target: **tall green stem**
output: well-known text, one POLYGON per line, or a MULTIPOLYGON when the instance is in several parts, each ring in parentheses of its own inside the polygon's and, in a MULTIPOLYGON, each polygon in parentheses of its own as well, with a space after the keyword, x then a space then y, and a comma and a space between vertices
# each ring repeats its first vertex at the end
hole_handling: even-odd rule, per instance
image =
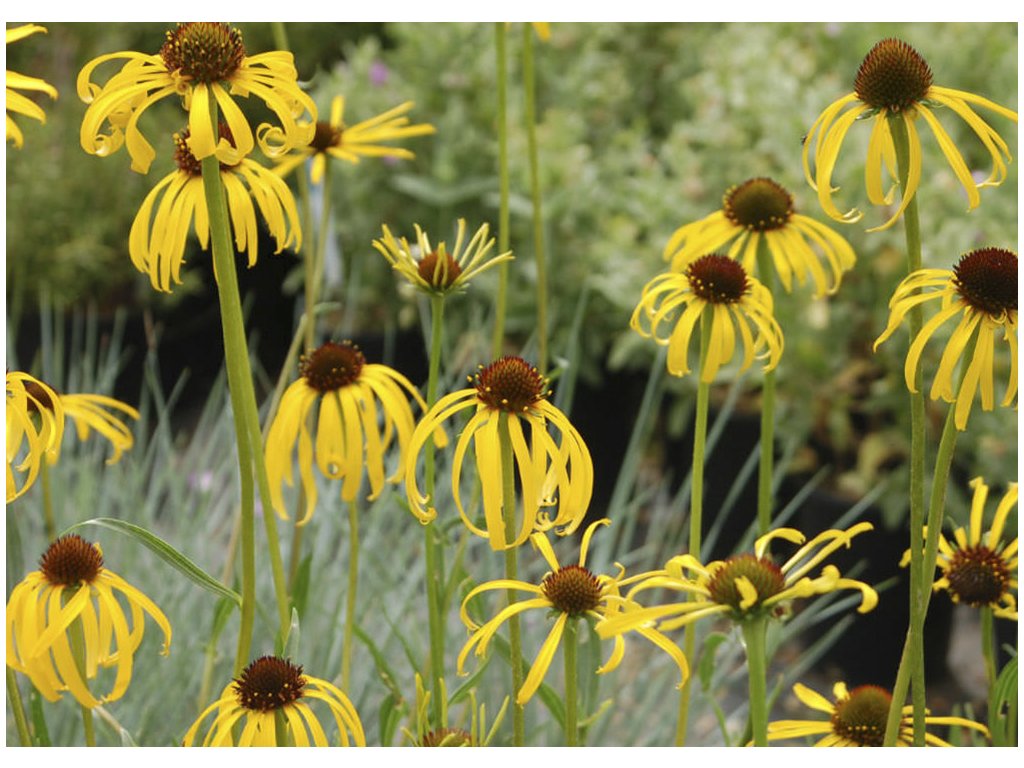
POLYGON ((993 612, 991 606, 982 606, 980 610, 982 654, 984 661, 988 690, 990 695, 997 678, 996 653, 994 641, 993 612))
POLYGON ((42 488, 43 506, 44 528, 48 541, 52 542, 56 539, 57 531, 53 511, 52 496, 50 482, 50 473, 48 460, 44 457, 40 464, 40 483, 42 488))
POLYGON ((523 73, 525 97, 525 115, 527 134, 533 216, 533 234, 536 265, 536 301, 538 348, 538 359, 537 366, 542 375, 547 372, 548 352, 548 294, 541 184, 539 166, 539 155, 536 134, 536 82, 533 60, 533 30, 531 24, 523 24, 523 73))
POLYGON ((353 645, 355 621, 358 576, 359 540, 359 506, 357 497, 347 504, 350 530, 349 537, 348 590, 346 596, 346 611, 343 636, 341 678, 343 691, 351 693, 351 650, 353 645))
MULTIPOLYGON (((764 373, 762 396, 757 516, 759 537, 765 535, 771 527, 772 501, 773 464, 776 388, 776 375, 774 369, 764 373)), ((759 243, 757 255, 758 278, 771 295, 774 289, 774 276, 771 258, 766 239, 762 237, 759 243)))
MULTIPOLYGON (((920 385, 921 366, 919 361, 914 376, 917 391, 910 393, 911 445, 909 502, 910 516, 909 526, 911 559, 910 566, 910 628, 907 638, 911 645, 910 661, 912 665, 914 720, 914 744, 924 746, 925 681, 924 676, 924 638, 912 629, 923 626, 923 617, 916 613, 920 604, 914 597, 927 582, 921 547, 924 521, 925 443, 925 404, 920 385)), ((921 268, 921 240, 917 196, 909 202, 903 216, 906 243, 908 275, 921 268)), ((889 126, 893 139, 901 188, 906 190, 909 173, 909 139, 903 115, 899 115, 889 120, 889 126)), ((916 338, 923 324, 923 313, 920 306, 914 306, 908 314, 911 341, 916 338)), ((898 717, 891 729, 892 744, 898 735, 898 717)), ((890 713, 890 724, 894 723, 894 715, 890 713)), ((891 730, 887 728, 887 744, 891 730)), ((893 709, 897 709, 895 695, 893 709)))
MULTIPOLYGON (((699 559, 702 543, 702 514, 705 450, 707 430, 709 394, 710 385, 702 380, 710 343, 712 320, 712 307, 707 306, 701 318, 700 356, 698 370, 699 379, 697 393, 692 466, 688 552, 699 559)), ((675 745, 685 746, 692 676, 681 688, 675 745)), ((694 658, 696 642, 695 625, 691 623, 684 628, 684 654, 689 661, 694 658)))
MULTIPOLYGON (((242 607, 234 674, 239 674, 248 661, 255 613, 255 528, 253 470, 259 487, 277 600, 282 638, 289 627, 289 603, 277 538, 276 521, 270 502, 269 485, 263 460, 262 445, 237 278, 226 199, 220 173, 220 163, 214 155, 202 160, 202 177, 209 218, 213 255, 224 339, 225 359, 238 449, 241 488, 242 544, 242 607)), ((218 120, 217 102, 211 90, 209 98, 211 117, 216 135, 218 120)))
POLYGON ((570 616, 567 620, 562 641, 565 670, 565 724, 566 746, 578 746, 577 683, 578 667, 577 663, 578 635, 579 620, 574 616, 570 616))
POLYGON ((744 621, 741 625, 747 658, 749 682, 749 708, 753 742, 754 746, 768 746, 767 737, 767 656, 766 642, 767 618, 762 616, 744 621))
MULTIPOLYGON (((507 100, 506 22, 495 22, 495 41, 497 76, 497 115, 499 194, 498 253, 505 253, 509 250, 510 236, 510 210, 509 206, 510 186, 508 160, 507 100)), ((500 358, 503 348, 509 274, 509 262, 498 264, 499 280, 495 304, 495 321, 492 340, 492 358, 500 358)))
MULTIPOLYGON (((74 620, 69 628, 69 637, 72 656, 79 675, 84 685, 88 688, 84 629, 80 615, 74 620)), ((96 747, 92 708, 80 704, 80 709, 83 723, 85 743, 88 747, 96 747)), ((83 586, 79 588, 89 590, 90 586, 83 586)), ((70 599, 70 595, 67 600, 61 600, 65 604, 70 599)))
MULTIPOLYGON (((516 535, 516 504, 513 450, 507 419, 515 417, 504 411, 500 415, 499 432, 503 495, 503 510, 507 543, 513 541, 516 535)), ((512 678, 513 716, 513 746, 523 746, 525 742, 525 722, 524 707, 515 702, 524 680, 522 660, 519 615, 514 615, 508 620, 510 647, 510 657, 512 678)), ((511 547, 505 550, 505 579, 516 580, 518 576, 517 548, 511 547)), ((510 589, 506 591, 508 606, 517 601, 517 590, 510 589)))
MULTIPOLYGON (((439 558, 440 538, 437 534, 436 522, 424 526, 424 548, 426 560, 426 575, 431 668, 429 678, 432 690, 431 705, 435 726, 440 727, 445 706, 444 665, 445 636, 442 597, 444 582, 443 568, 439 558)), ((426 403, 429 409, 436 402, 442 349, 444 304, 445 298, 443 294, 433 294, 431 298, 431 336, 426 403)), ((425 488, 427 496, 433 500, 435 488, 435 447, 432 440, 428 440, 425 447, 425 488)))
POLYGON ((21 697, 15 672, 8 666, 6 670, 6 681, 8 697, 15 721, 17 731, 21 745, 26 747, 33 746, 21 697))

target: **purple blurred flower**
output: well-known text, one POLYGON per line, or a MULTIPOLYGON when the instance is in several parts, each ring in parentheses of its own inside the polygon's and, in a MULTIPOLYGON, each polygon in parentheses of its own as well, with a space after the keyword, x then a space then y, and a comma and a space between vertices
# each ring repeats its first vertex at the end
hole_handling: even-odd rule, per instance
POLYGON ((389 78, 389 70, 386 64, 380 61, 374 61, 371 66, 369 74, 371 83, 377 86, 385 85, 389 78))

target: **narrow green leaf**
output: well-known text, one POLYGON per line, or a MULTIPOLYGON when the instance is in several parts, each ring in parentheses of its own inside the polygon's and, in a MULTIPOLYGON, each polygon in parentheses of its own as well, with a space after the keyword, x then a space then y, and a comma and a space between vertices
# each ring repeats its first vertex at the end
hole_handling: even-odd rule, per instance
POLYGON ((389 693, 382 702, 379 714, 379 729, 381 746, 391 746, 397 726, 403 714, 397 705, 394 695, 389 693))
POLYGON ((45 717, 42 698, 34 687, 29 692, 28 696, 29 700, 30 718, 32 723, 32 734, 34 742, 39 746, 51 746, 51 742, 45 717))
POLYGON ((297 611, 300 618, 304 618, 307 604, 309 590, 312 558, 312 553, 309 553, 301 560, 296 573, 296 578, 292 597, 294 607, 297 611))
POLYGON ((717 649, 728 637, 726 634, 715 632, 708 634, 704 641, 703 649, 698 665, 699 675, 702 689, 705 693, 709 691, 715 669, 715 656, 717 649))
POLYGON ((124 521, 111 518, 95 518, 75 524, 63 532, 68 533, 83 526, 92 525, 111 530, 127 535, 145 546, 170 565, 198 585, 214 594, 229 598, 240 606, 242 601, 240 595, 222 584, 200 568, 193 562, 157 536, 144 528, 124 521))
POLYGON ((371 654, 378 674, 391 696, 397 701, 402 701, 404 697, 397 683, 397 679, 386 659, 369 636, 357 623, 353 629, 356 636, 364 643, 371 654))

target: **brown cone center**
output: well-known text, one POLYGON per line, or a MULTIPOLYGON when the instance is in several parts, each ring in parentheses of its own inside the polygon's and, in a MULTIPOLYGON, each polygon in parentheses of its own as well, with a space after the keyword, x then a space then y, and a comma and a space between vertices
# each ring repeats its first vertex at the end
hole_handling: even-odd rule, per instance
POLYGON ((857 97, 864 103, 876 109, 886 109, 896 113, 912 107, 925 98, 932 83, 932 72, 922 56, 906 42, 893 38, 887 38, 876 44, 865 57, 857 72, 854 86, 857 97))
POLYGON ((195 81, 208 84, 226 80, 238 69, 246 55, 241 33, 238 29, 224 23, 201 22, 180 23, 174 30, 166 31, 166 40, 159 53, 168 71, 176 72, 195 81))

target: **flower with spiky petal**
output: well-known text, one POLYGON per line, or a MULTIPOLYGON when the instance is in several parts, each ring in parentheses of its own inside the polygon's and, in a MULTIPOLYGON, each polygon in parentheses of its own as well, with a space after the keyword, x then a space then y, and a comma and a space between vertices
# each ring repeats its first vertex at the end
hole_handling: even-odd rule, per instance
POLYGON ((468 707, 470 717, 469 730, 449 726, 447 689, 443 679, 438 680, 440 707, 440 719, 435 723, 431 715, 431 699, 434 693, 426 689, 420 674, 416 673, 415 678, 416 694, 415 717, 416 729, 415 733, 403 727, 402 731, 409 745, 421 747, 485 747, 490 744, 497 732, 505 714, 509 700, 507 695, 489 729, 487 725, 486 708, 482 703, 478 708, 475 690, 471 688, 468 693, 469 702, 468 707))
POLYGON ((335 721, 341 746, 366 746, 365 737, 359 716, 351 702, 343 692, 328 681, 303 674, 303 668, 287 660, 272 656, 263 656, 255 660, 244 669, 239 677, 227 685, 218 699, 200 714, 183 739, 183 746, 192 747, 203 721, 216 710, 217 715, 204 736, 201 746, 227 747, 330 746, 325 731, 308 701, 314 699, 325 703, 335 721), (285 743, 279 743, 276 722, 278 712, 283 717, 285 743), (241 726, 236 743, 234 729, 241 721, 241 726))
POLYGON ((778 276, 786 291, 792 291, 793 277, 802 286, 810 276, 817 297, 837 292, 843 272, 852 268, 856 259, 852 248, 847 241, 828 227, 795 211, 792 195, 771 178, 757 177, 729 188, 724 195, 722 209, 698 221, 681 227, 673 234, 665 248, 664 257, 673 271, 679 272, 700 256, 717 251, 731 242, 727 255, 740 261, 750 275, 756 271, 758 249, 762 240, 766 243, 778 276), (812 244, 824 256, 824 267, 812 244))
MULTIPOLYGON (((795 684, 792 691, 805 706, 830 716, 828 720, 785 720, 768 723, 768 741, 775 741, 822 736, 813 746, 820 747, 879 747, 883 745, 888 715, 892 699, 891 693, 882 687, 871 685, 862 685, 849 690, 842 681, 833 686, 833 702, 800 683, 795 684)), ((983 733, 986 737, 990 734, 984 725, 963 718, 926 715, 925 724, 968 728, 983 733)), ((913 707, 909 705, 903 709, 896 746, 908 747, 913 745, 913 707)), ((948 747, 952 745, 936 736, 925 732, 925 745, 948 747)))
MULTIPOLYGON (((983 532, 983 515, 989 489, 980 476, 970 482, 973 494, 968 527, 958 527, 954 532, 952 543, 940 534, 939 553, 936 564, 942 575, 933 585, 933 590, 946 590, 954 602, 976 607, 990 607, 994 616, 1017 621, 1018 617, 1016 600, 1011 590, 1017 590, 1018 548, 1017 536, 1007 542, 1001 541, 1009 514, 1018 503, 1018 483, 1010 483, 996 510, 989 532, 983 532)), ((909 564, 910 554, 908 549, 900 565, 909 564)))
POLYGON ((284 177, 310 157, 313 161, 310 173, 311 181, 316 185, 322 181, 328 156, 357 164, 361 157, 382 157, 411 159, 416 156, 408 149, 382 143, 437 133, 435 127, 429 124, 411 124, 406 114, 415 106, 413 102, 407 101, 376 116, 351 126, 345 124, 343 117, 345 101, 339 94, 332 101, 329 121, 318 121, 308 145, 293 147, 287 143, 284 133, 280 127, 265 125, 258 132, 258 140, 264 153, 279 161, 274 171, 284 177))
POLYGON ((307 145, 318 113, 312 99, 299 88, 292 52, 277 51, 247 56, 240 31, 225 23, 189 22, 167 31, 164 45, 156 55, 127 51, 103 55, 90 61, 78 74, 77 93, 88 106, 81 126, 80 139, 84 151, 105 157, 126 144, 135 172, 147 173, 156 152, 139 130, 138 119, 151 104, 169 96, 180 95, 189 114, 188 148, 199 161, 214 155, 223 163, 235 165, 254 148, 253 131, 234 98, 256 96, 278 117, 283 141, 289 146, 307 145), (96 67, 116 59, 127 60, 120 71, 102 85, 91 81, 96 67), (217 136, 211 118, 211 98, 231 132, 217 136))
MULTIPOLYGON (((102 395, 85 393, 77 394, 63 394, 35 379, 24 384, 31 397, 28 403, 30 410, 42 414, 55 414, 55 401, 74 424, 79 440, 86 440, 93 430, 108 440, 113 450, 111 457, 107 460, 108 464, 116 463, 126 450, 130 450, 134 443, 133 435, 127 425, 110 411, 119 412, 130 419, 139 419, 139 414, 136 409, 116 399, 102 395)), ((58 452, 52 452, 47 455, 50 465, 58 461, 58 452)))
POLYGON ((922 269, 914 272, 900 283, 889 302, 890 315, 887 327, 875 342, 875 349, 891 335, 911 308, 929 302, 937 302, 941 308, 923 327, 911 344, 905 362, 905 382, 911 392, 917 392, 915 372, 926 343, 945 322, 960 318, 945 347, 930 390, 930 397, 955 404, 955 423, 958 430, 965 430, 976 393, 980 392, 982 409, 988 411, 994 408, 994 348, 1000 334, 1010 350, 1010 366, 1006 390, 1001 406, 1011 407, 1017 397, 1017 314, 1018 304, 1017 281, 1017 255, 1010 251, 997 248, 983 248, 964 254, 952 270, 922 269), (959 386, 954 386, 954 373, 961 358, 967 367, 959 386), (969 361, 964 353, 971 342, 975 347, 969 361))
MULTIPOLYGON (((58 94, 55 88, 41 79, 28 76, 6 69, 5 87, 6 95, 6 140, 13 142, 16 148, 23 147, 23 134, 11 116, 11 112, 45 123, 45 113, 34 101, 17 91, 32 91, 45 93, 53 99, 57 98, 58 94)), ((46 28, 38 25, 30 24, 5 29, 5 44, 9 45, 39 32, 46 33, 46 28)))
POLYGON ((909 141, 908 176, 899 207, 889 220, 869 232, 888 228, 900 217, 916 193, 921 177, 922 155, 917 123, 919 117, 927 123, 958 180, 967 194, 969 211, 980 203, 980 187, 1000 185, 1007 175, 1006 164, 1011 161, 1008 145, 972 108, 972 104, 988 109, 1017 123, 1017 114, 983 97, 964 91, 933 85, 930 67, 916 50, 902 40, 887 38, 876 44, 865 57, 856 75, 853 91, 829 105, 813 123, 804 142, 803 163, 806 179, 817 192, 822 208, 831 218, 849 223, 858 221, 863 214, 855 208, 843 214, 833 202, 832 174, 844 140, 853 123, 869 118, 872 124, 865 169, 867 194, 871 203, 879 206, 892 204, 895 187, 885 192, 882 175, 883 165, 895 181, 896 153, 890 121, 902 121, 909 141), (965 121, 978 137, 991 158, 994 168, 984 183, 976 183, 963 157, 933 112, 936 106, 945 107, 965 121), (809 158, 813 145, 815 170, 812 175, 809 158))
POLYGON ((8 503, 18 498, 34 483, 45 458, 58 455, 63 437, 65 414, 60 399, 48 386, 26 373, 6 371, 6 446, 7 454, 6 499, 8 503), (43 401, 50 403, 51 408, 44 407, 43 401), (43 400, 38 398, 40 392, 43 400))
MULTIPOLYGON (((190 149, 187 130, 174 134, 176 170, 162 179, 146 196, 133 222, 129 235, 129 254, 136 269, 148 274, 155 290, 170 292, 172 283, 181 283, 180 270, 184 260, 185 243, 191 225, 204 251, 208 248, 211 228, 200 163, 190 149)), ((251 159, 243 158, 235 164, 221 164, 220 173, 225 192, 235 247, 238 252, 248 252, 248 267, 254 266, 258 257, 259 227, 257 210, 277 244, 276 254, 285 248, 299 249, 301 242, 301 231, 294 197, 282 179, 251 159)), ((227 132, 226 126, 222 124, 222 132, 227 132)))
POLYGON ((457 223, 457 232, 454 246, 449 253, 445 240, 433 247, 427 234, 415 223, 416 245, 411 247, 406 238, 396 239, 386 225, 382 225, 383 237, 373 242, 373 246, 385 257, 394 270, 403 276, 415 287, 427 293, 444 294, 465 287, 472 278, 501 262, 512 260, 511 251, 487 258, 495 243, 494 238, 488 238, 489 226, 484 222, 467 244, 466 239, 466 220, 460 218, 457 223))
POLYGON ((757 539, 753 553, 745 553, 703 566, 695 556, 687 554, 671 558, 662 571, 655 572, 635 585, 625 597, 633 601, 641 591, 662 587, 691 596, 689 601, 648 607, 614 616, 597 625, 596 630, 601 637, 609 637, 657 621, 658 630, 669 631, 709 616, 722 615, 739 624, 753 618, 778 616, 791 601, 848 589, 859 590, 863 596, 857 612, 866 613, 877 605, 877 592, 865 583, 843 577, 834 565, 826 565, 817 577, 812 578, 807 574, 840 547, 849 547, 854 536, 872 530, 873 526, 865 521, 845 530, 827 530, 807 542, 805 535, 793 528, 779 528, 757 539), (768 553, 769 544, 777 537, 801 546, 780 568, 768 553))
POLYGON ((631 318, 630 327, 644 337, 653 337, 658 344, 668 345, 667 369, 673 376, 684 376, 690 372, 687 359, 691 340, 698 322, 711 322, 709 347, 706 361, 700 373, 702 382, 711 382, 720 368, 731 360, 735 351, 737 328, 742 342, 744 355, 740 370, 748 368, 756 356, 767 359, 764 370, 774 370, 782 354, 784 343, 782 332, 773 315, 773 301, 770 292, 755 278, 749 276, 738 261, 719 254, 709 254, 690 262, 682 272, 667 272, 649 281, 631 318), (659 327, 664 321, 671 324, 674 319, 673 327, 667 336, 659 336, 659 327))
POLYGON ((559 535, 568 535, 579 527, 588 508, 593 486, 593 465, 587 445, 565 415, 548 401, 548 382, 537 369, 518 356, 504 356, 485 367, 481 365, 475 377, 468 377, 473 386, 442 397, 419 422, 409 444, 409 460, 406 464, 405 485, 412 513, 425 525, 437 517, 432 499, 420 493, 417 478, 418 456, 430 435, 456 413, 470 408, 475 411, 458 438, 453 458, 451 484, 454 502, 465 525, 474 534, 488 539, 494 551, 517 547, 524 543, 533 531, 545 531, 559 525, 559 535), (476 469, 482 488, 484 527, 479 527, 465 512, 460 492, 463 463, 471 441, 474 447, 476 469), (511 446, 513 472, 519 471, 521 510, 504 508, 501 430, 506 428, 511 446), (518 521, 516 535, 509 542, 505 528, 507 515, 518 521), (557 442, 549 431, 553 426, 561 436, 557 442), (557 506, 553 520, 546 507, 557 506))
MULTIPOLYGON (((300 358, 301 378, 291 384, 284 393, 268 434, 266 449, 266 465, 271 488, 271 503, 280 516, 286 517, 281 485, 293 485, 293 451, 298 443, 299 471, 306 502, 300 525, 308 521, 318 500, 313 472, 314 463, 326 478, 343 480, 340 497, 347 502, 355 501, 365 467, 370 484, 370 500, 377 498, 385 484, 385 454, 396 436, 399 449, 398 469, 388 482, 398 482, 404 470, 408 447, 415 425, 407 394, 425 411, 426 404, 416 389, 406 377, 385 365, 367 363, 361 350, 349 341, 340 343, 328 342, 300 358), (309 429, 310 416, 318 409, 314 441, 309 429)), ((446 442, 443 431, 436 430, 434 443, 442 447, 446 442)))
POLYGON ((6 606, 7 666, 29 677, 41 695, 49 701, 60 700, 62 691, 68 690, 82 706, 90 708, 121 698, 130 683, 133 667, 133 657, 143 638, 145 611, 164 633, 163 656, 169 653, 171 626, 162 611, 142 592, 105 567, 100 547, 72 534, 56 539, 40 558, 40 569, 29 574, 13 590, 6 606), (116 666, 117 672, 111 692, 97 699, 89 690, 85 680, 95 678, 100 667, 116 666), (85 677, 81 673, 72 652, 70 635, 76 622, 81 626, 85 677), (116 596, 120 592, 131 609, 131 624, 116 596))
MULTIPOLYGON (((472 634, 458 656, 457 667, 458 674, 465 674, 464 663, 472 650, 478 657, 485 654, 491 640, 503 623, 513 616, 532 609, 540 609, 557 614, 557 619, 540 649, 516 697, 516 704, 524 705, 538 689, 552 661, 568 622, 584 616, 602 622, 609 616, 623 615, 623 606, 627 604, 620 596, 620 588, 635 581, 646 578, 648 573, 626 578, 622 568, 617 576, 595 575, 585 567, 586 557, 592 535, 598 526, 611 524, 607 518, 590 523, 583 535, 578 564, 560 566, 545 533, 536 533, 531 536, 531 542, 551 568, 539 585, 512 579, 503 579, 487 582, 471 590, 462 603, 460 614, 464 623, 472 634), (530 593, 535 596, 510 605, 481 626, 469 618, 467 605, 477 595, 490 590, 516 590, 530 593)), ((667 652, 680 670, 680 688, 690 674, 687 660, 676 644, 656 630, 646 626, 633 627, 636 632, 667 652)), ((618 634, 614 639, 613 653, 607 662, 596 671, 599 675, 618 668, 624 655, 624 638, 618 634)))

